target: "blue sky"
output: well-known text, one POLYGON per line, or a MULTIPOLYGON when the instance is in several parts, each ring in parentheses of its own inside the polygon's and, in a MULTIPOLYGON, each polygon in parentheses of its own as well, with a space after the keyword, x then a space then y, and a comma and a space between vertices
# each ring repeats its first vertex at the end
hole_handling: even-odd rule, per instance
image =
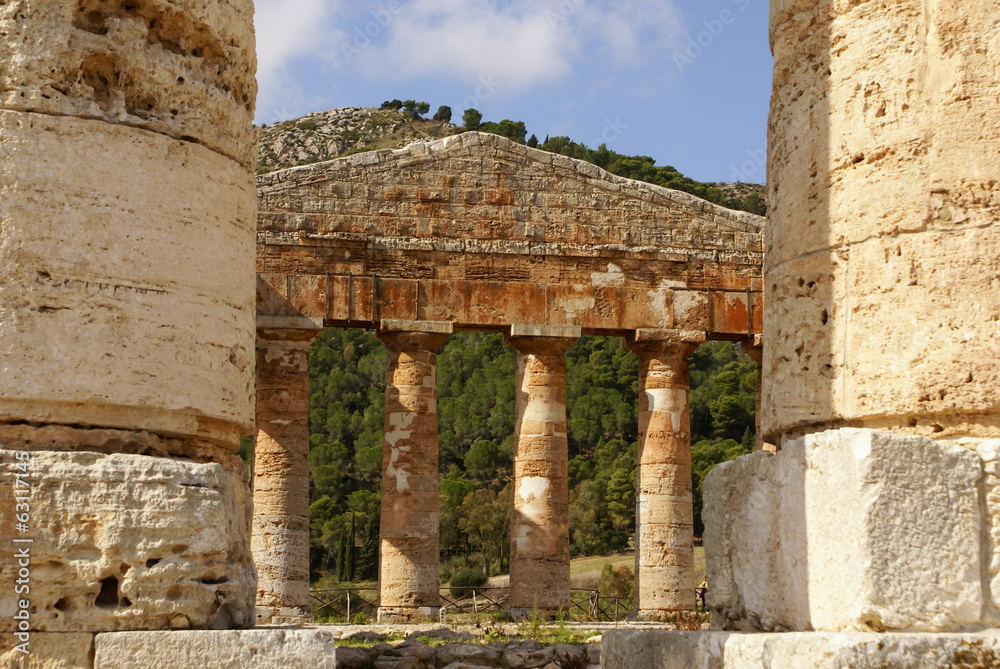
POLYGON ((353 106, 371 107, 393 98, 427 100, 434 111, 441 105, 452 106, 457 121, 468 106, 479 109, 487 120, 522 119, 537 137, 564 135, 594 147, 602 143, 621 153, 648 155, 698 180, 764 182, 767 116, 772 63, 767 40, 768 0, 256 0, 260 90, 256 122, 273 123, 314 111, 353 106))

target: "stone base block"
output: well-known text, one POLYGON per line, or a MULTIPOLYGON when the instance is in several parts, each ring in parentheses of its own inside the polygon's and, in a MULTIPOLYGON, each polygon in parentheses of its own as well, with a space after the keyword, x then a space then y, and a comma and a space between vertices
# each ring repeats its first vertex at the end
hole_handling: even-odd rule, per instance
POLYGON ((416 623, 431 622, 438 623, 443 620, 443 611, 439 608, 429 607, 411 608, 379 607, 377 614, 377 622, 382 623, 394 624, 397 623, 416 623))
POLYGON ((4 633, 0 637, 0 667, 7 669, 91 669, 94 643, 94 635, 86 633, 30 633, 27 637, 4 633))
POLYGON ((312 611, 307 607, 282 607, 282 608, 263 606, 257 606, 255 610, 256 620, 256 626, 269 625, 300 625, 308 623, 312 620, 312 611))
POLYGON ((130 632, 101 634, 96 637, 94 669, 191 669, 197 667, 216 669, 333 669, 336 665, 333 633, 318 629, 270 629, 266 630, 222 631, 147 632, 130 632))
POLYGON ((963 668, 987 669, 1000 666, 1000 633, 968 634, 936 634, 908 633, 894 634, 798 633, 776 634, 740 634, 724 632, 680 632, 656 630, 652 631, 610 631, 603 635, 601 661, 602 669, 691 669, 849 669, 889 667, 893 669, 946 669, 963 668))
POLYGON ((979 494, 984 462, 974 451, 925 439, 860 429, 844 429, 814 434, 790 443, 778 454, 757 453, 717 467, 705 481, 705 540, 709 586, 707 600, 715 625, 728 630, 772 631, 951 632, 990 626, 984 591, 983 518, 990 514, 979 494))
POLYGON ((184 460, 136 455, 35 451, 24 461, 13 451, 0 450, 0 536, 4 552, 0 554, 0 584, 11 584, 0 589, 0 632, 16 632, 15 614, 21 610, 29 612, 31 629, 40 632, 95 632, 120 630, 251 627, 256 577, 250 553, 250 490, 241 477, 217 464, 199 464, 184 460), (23 529, 14 527, 15 502, 27 495, 27 518, 23 529), (17 594, 14 586, 20 579, 31 589, 17 594))

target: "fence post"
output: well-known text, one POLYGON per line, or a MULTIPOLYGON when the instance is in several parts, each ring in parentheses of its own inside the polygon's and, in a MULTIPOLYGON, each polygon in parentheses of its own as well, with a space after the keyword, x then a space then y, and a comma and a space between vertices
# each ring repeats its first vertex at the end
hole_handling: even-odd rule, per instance
POLYGON ((349 623, 351 622, 351 592, 349 588, 347 591, 347 607, 346 622, 349 623))

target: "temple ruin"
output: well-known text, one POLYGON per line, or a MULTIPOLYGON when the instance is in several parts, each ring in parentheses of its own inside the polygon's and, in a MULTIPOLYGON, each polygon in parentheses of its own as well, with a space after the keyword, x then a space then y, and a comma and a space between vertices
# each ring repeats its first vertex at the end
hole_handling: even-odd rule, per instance
POLYGON ((255 559, 260 568, 258 621, 281 619, 308 605, 307 485, 283 482, 304 471, 308 447, 308 377, 305 363, 284 364, 322 325, 373 328, 390 353, 386 401, 380 565, 380 618, 398 620, 432 619, 439 615, 438 487, 435 353, 453 330, 501 331, 518 354, 515 470, 511 557, 511 609, 520 616, 536 607, 550 615, 568 606, 570 589, 565 382, 565 354, 581 334, 623 335, 642 361, 637 561, 637 609, 648 616, 695 608, 687 357, 705 339, 744 340, 753 347, 762 330, 762 218, 709 204, 690 195, 616 177, 588 163, 528 148, 494 135, 469 133, 396 151, 379 151, 258 176, 258 337, 263 363, 258 366, 258 442, 266 445, 255 470, 255 502, 282 488, 286 505, 256 504, 255 559), (272 565, 283 578, 271 580, 272 565))
POLYGON ((513 531, 512 606, 551 609, 564 601, 568 576, 565 458, 565 351, 582 334, 622 335, 639 355, 642 388, 637 569, 639 610, 655 614, 692 606, 686 354, 703 339, 739 340, 762 365, 762 434, 775 448, 720 466, 706 479, 706 530, 713 632, 611 631, 603 637, 605 669, 758 669, 778 667, 994 667, 1000 665, 1000 343, 997 331, 1000 24, 996 2, 771 0, 771 38, 775 67, 769 143, 769 223, 670 191, 610 176, 593 166, 475 133, 276 173, 253 183, 255 64, 251 1, 0 1, 0 537, 0 663, 13 668, 335 667, 332 634, 321 629, 253 625, 301 620, 307 609, 307 346, 325 324, 373 328, 389 351, 381 567, 383 617, 397 621, 433 617, 437 591, 435 349, 456 329, 502 332, 518 354, 516 485, 513 531), (258 446, 252 499, 237 441, 256 427, 258 446), (257 200, 257 287, 252 267, 257 200))

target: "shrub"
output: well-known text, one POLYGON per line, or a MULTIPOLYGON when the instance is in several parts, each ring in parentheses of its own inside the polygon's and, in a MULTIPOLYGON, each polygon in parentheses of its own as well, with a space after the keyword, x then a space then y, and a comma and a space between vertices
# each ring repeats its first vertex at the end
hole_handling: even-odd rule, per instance
POLYGON ((453 575, 450 581, 450 592, 455 597, 462 597, 468 595, 472 589, 479 588, 486 584, 488 579, 484 572, 480 570, 471 568, 466 568, 460 570, 453 575))

